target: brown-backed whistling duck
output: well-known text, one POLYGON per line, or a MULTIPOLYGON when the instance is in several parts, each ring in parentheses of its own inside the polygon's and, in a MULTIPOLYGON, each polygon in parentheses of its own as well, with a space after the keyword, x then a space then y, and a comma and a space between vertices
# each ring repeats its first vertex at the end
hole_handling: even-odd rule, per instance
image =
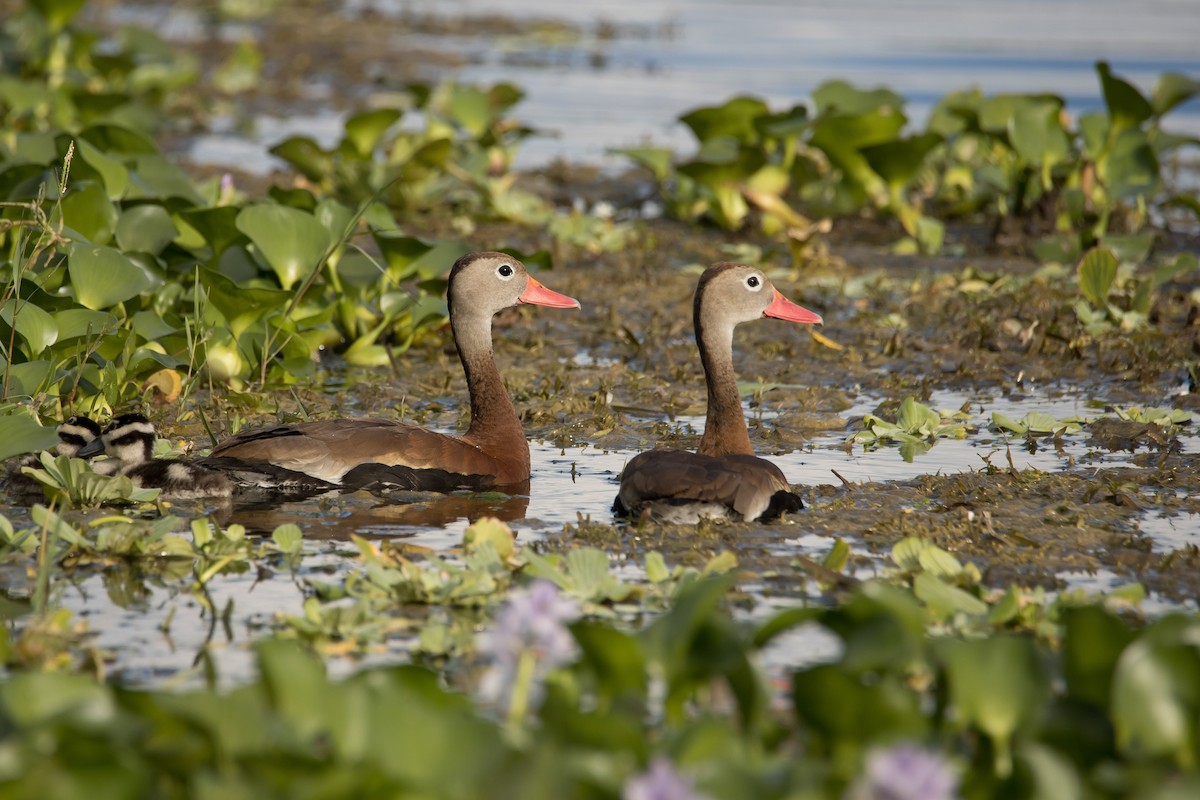
POLYGON ((460 257, 450 272, 448 290, 450 324, 465 374, 470 398, 471 422, 465 435, 453 436, 388 419, 352 418, 295 423, 240 433, 218 444, 204 463, 225 470, 238 484, 296 491, 392 486, 406 489, 447 492, 459 489, 479 490, 525 484, 530 476, 530 451, 519 417, 505 389, 494 359, 492 343, 492 317, 506 308, 524 303, 565 309, 580 307, 576 299, 551 291, 534 279, 520 260, 500 252, 477 252, 460 257))

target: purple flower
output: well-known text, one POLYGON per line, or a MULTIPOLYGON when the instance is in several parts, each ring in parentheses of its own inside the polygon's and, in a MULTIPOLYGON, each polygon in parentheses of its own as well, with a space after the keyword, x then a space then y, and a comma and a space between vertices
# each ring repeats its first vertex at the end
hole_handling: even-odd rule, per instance
POLYGON ((535 704, 540 697, 540 681, 547 673, 569 663, 575 657, 575 643, 566 625, 580 617, 580 609, 573 600, 561 596, 553 582, 540 579, 527 589, 512 592, 507 602, 496 616, 493 626, 479 635, 477 643, 479 653, 492 661, 491 665, 481 680, 480 691, 485 698, 508 706, 515 692, 528 692, 528 703, 535 704), (522 674, 522 664, 533 671, 527 676, 522 674))
POLYGON ((953 800, 958 797, 958 777, 952 767, 943 756, 911 743, 903 743, 892 747, 875 749, 867 753, 864 773, 849 788, 846 795, 847 800, 953 800))
POLYGON ((691 780, 677 773, 669 760, 660 756, 654 759, 646 772, 634 776, 626 782, 622 795, 622 800, 704 800, 705 796, 697 793, 691 780))

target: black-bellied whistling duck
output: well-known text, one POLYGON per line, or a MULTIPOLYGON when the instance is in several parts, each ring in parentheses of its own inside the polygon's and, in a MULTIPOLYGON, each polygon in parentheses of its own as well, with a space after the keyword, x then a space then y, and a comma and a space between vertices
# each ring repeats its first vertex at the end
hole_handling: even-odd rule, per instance
POLYGON ((154 458, 154 445, 157 438, 155 428, 143 414, 133 413, 115 417, 98 437, 80 449, 78 455, 85 457, 106 453, 110 461, 96 462, 95 467, 100 473, 125 475, 138 488, 160 489, 160 497, 166 499, 195 499, 207 497, 229 497, 233 491, 233 482, 222 472, 205 466, 200 462, 154 458))
POLYGON ((691 509, 691 516, 736 516, 746 521, 772 517, 804 507, 799 497, 791 492, 785 476, 776 465, 753 454, 735 378, 732 345, 735 325, 767 316, 799 323, 822 323, 822 317, 787 300, 773 285, 761 269, 747 265, 724 262, 712 265, 700 276, 694 299, 693 313, 695 334, 706 379, 708 399, 706 425, 697 453, 664 448, 643 452, 631 459, 622 473, 614 511, 620 515, 640 513, 643 509, 682 505, 691 509))
POLYGON ((477 490, 525 484, 530 477, 530 451, 520 420, 505 389, 493 356, 492 317, 503 309, 523 303, 559 308, 579 308, 579 302, 540 285, 517 258, 498 252, 477 252, 460 257, 450 272, 448 294, 450 325, 466 376, 472 418, 467 432, 459 438, 388 419, 343 419, 295 423, 240 433, 218 444, 203 463, 224 469, 240 484, 303 491, 389 485, 407 489, 445 492, 463 488, 477 490))

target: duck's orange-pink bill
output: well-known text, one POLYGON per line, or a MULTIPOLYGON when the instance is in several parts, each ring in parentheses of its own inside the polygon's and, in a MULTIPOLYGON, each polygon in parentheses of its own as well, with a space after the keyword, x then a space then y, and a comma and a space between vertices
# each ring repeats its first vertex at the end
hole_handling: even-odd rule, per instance
POLYGON ((541 305, 556 308, 580 308, 580 304, 577 300, 549 289, 533 278, 529 277, 527 287, 518 299, 521 303, 541 305))
POLYGON ((799 323, 818 324, 824 324, 821 316, 790 301, 776 289, 773 301, 764 312, 765 316, 776 318, 799 323))

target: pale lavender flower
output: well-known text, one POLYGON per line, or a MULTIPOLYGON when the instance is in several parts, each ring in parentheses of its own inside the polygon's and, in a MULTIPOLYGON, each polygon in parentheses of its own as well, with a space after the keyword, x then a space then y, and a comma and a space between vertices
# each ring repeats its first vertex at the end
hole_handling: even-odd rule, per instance
POLYGON ((697 792, 691 780, 675 771, 670 761, 660 755, 652 761, 647 771, 631 777, 625 785, 622 794, 622 800, 706 800, 706 796, 697 792))
POLYGON ((521 690, 520 665, 523 657, 533 659, 532 684, 528 687, 530 704, 536 704, 540 697, 540 681, 549 672, 570 663, 576 653, 574 640, 566 626, 580 617, 580 609, 574 601, 559 594, 556 585, 546 580, 538 580, 527 589, 512 592, 506 604, 497 614, 492 628, 481 633, 477 640, 478 652, 493 662, 481 680, 480 690, 485 699, 508 706, 514 691, 521 690))
POLYGON ((939 754, 910 743, 905 743, 886 748, 874 749, 867 754, 864 772, 849 788, 846 795, 847 800, 953 800, 958 797, 958 777, 949 762, 939 754))

